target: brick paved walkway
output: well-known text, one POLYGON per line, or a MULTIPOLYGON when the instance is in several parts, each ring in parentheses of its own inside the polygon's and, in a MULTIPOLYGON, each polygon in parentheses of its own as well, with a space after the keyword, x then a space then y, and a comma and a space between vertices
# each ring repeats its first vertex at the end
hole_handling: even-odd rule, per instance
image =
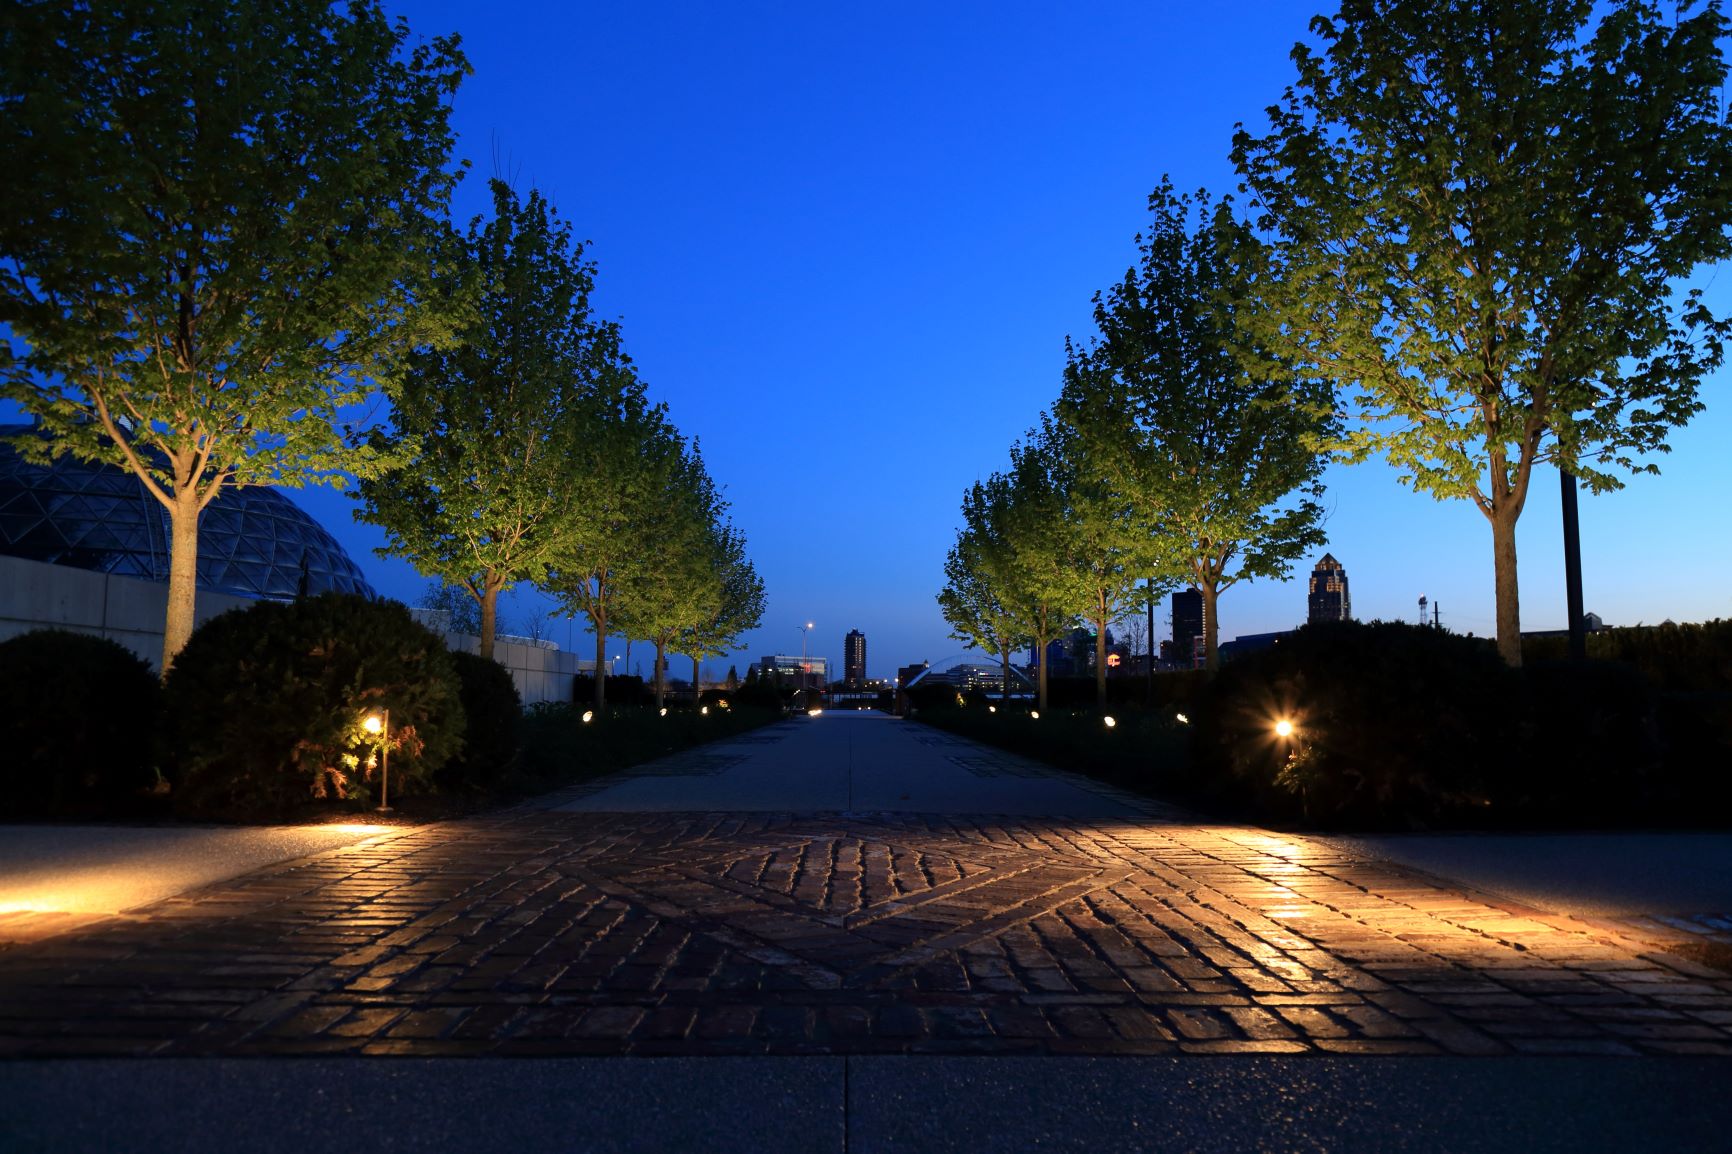
POLYGON ((944 815, 588 813, 526 808, 387 837, 263 870, 138 912, 0 949, 0 1054, 633 1054, 1350 1052, 1355 1053, 1732 1053, 1732 976, 1644 948, 1606 928, 1500 905, 1414 873, 1302 838, 1184 822, 1177 814, 1106 820, 944 815))

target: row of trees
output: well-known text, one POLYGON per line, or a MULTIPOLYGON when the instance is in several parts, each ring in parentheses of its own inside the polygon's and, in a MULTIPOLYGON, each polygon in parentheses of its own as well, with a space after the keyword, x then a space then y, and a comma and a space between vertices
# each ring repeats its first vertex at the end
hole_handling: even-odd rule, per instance
POLYGON ((534 579, 596 628, 598 662, 609 630, 626 629, 695 660, 721 651, 762 612, 762 588, 698 451, 646 397, 614 324, 596 319, 588 303, 595 271, 544 198, 492 183, 493 213, 462 232, 450 224, 451 196, 465 165, 453 164, 449 101, 469 68, 455 36, 415 42, 371 0, 336 6, 285 0, 89 0, 19 0, 0 27, 0 147, 15 169, 0 195, 0 387, 51 434, 21 441, 21 452, 105 461, 132 470, 169 513, 171 559, 163 673, 193 630, 199 514, 231 486, 359 483, 360 516, 386 529, 389 551, 469 593, 481 608, 483 651, 491 655, 499 592, 534 579), (392 405, 390 428, 380 424, 380 397, 392 405))
POLYGON ((1104 703, 1107 626, 1181 583, 1197 586, 1204 598, 1206 664, 1218 664, 1218 600, 1241 581, 1284 576, 1295 558, 1322 543, 1321 460, 1307 442, 1335 428, 1325 388, 1314 380, 1273 378, 1267 357, 1246 341, 1236 319, 1261 242, 1205 195, 1183 196, 1164 183, 1150 198, 1151 227, 1138 240, 1140 260, 1119 283, 1095 297, 1096 336, 1085 346, 1069 342, 1062 390, 1054 407, 1012 452, 1010 468, 972 486, 963 498, 963 525, 949 556, 939 604, 956 637, 999 654, 1007 667, 1011 650, 1033 643, 1041 657, 1037 693, 1045 704, 1047 644, 1085 621, 1095 634, 1097 695, 1104 703))
POLYGON ((1345 1, 1337 16, 1312 21, 1321 49, 1295 47, 1298 80, 1271 109, 1265 136, 1238 129, 1231 149, 1249 211, 1157 189, 1138 267, 1095 301, 1096 338, 1070 349, 1062 394, 1051 415, 1013 452, 1011 469, 969 489, 940 604, 958 637, 996 652, 1049 639, 1075 618, 1106 621, 1116 596, 1128 608, 1133 574, 1148 574, 1141 597, 1183 580, 1204 593, 1209 667, 1216 666, 1217 597, 1239 580, 1284 576, 1293 558, 1322 542, 1318 481, 1323 460, 1386 457, 1417 492, 1474 502, 1492 525, 1499 653, 1513 666, 1521 659, 1515 532, 1536 465, 1549 463, 1598 492, 1622 486, 1615 469, 1652 473, 1669 431, 1700 410, 1699 381, 1721 364, 1729 324, 1683 279, 1732 250, 1732 132, 1721 104, 1727 23, 1717 2, 1662 13, 1646 0, 1618 0, 1597 17, 1591 0, 1504 0, 1498 3, 1345 1))
POLYGON ((590 302, 596 270, 550 204, 534 189, 525 198, 495 179, 492 217, 476 219, 435 280, 444 297, 470 302, 452 345, 417 349, 395 400, 392 428, 370 430, 365 445, 376 457, 403 463, 360 479, 360 516, 387 532, 385 554, 401 556, 477 602, 482 656, 493 656, 500 593, 521 582, 536 582, 571 615, 586 617, 595 636, 597 708, 605 701, 606 642, 611 633, 646 639, 655 644, 657 704, 665 695, 664 657, 675 652, 692 658, 695 674, 705 657, 720 656, 762 617, 763 588, 695 442, 680 436, 663 405, 651 403, 623 347, 618 324, 595 317, 590 302))

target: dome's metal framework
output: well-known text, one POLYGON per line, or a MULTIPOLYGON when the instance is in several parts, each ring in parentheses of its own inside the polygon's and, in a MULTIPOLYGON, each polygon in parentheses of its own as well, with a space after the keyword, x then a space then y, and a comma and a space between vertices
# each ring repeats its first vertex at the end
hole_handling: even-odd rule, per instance
MULTIPOLYGON (((33 432, 29 426, 0 426, 0 554, 159 582, 168 580, 169 524, 167 512, 136 477, 120 468, 63 457, 46 466, 25 461, 8 441, 33 432)), ((253 598, 290 599, 304 587, 308 594, 329 591, 374 594, 370 584, 336 539, 280 491, 266 486, 226 490, 204 511, 199 528, 198 588, 253 598)))

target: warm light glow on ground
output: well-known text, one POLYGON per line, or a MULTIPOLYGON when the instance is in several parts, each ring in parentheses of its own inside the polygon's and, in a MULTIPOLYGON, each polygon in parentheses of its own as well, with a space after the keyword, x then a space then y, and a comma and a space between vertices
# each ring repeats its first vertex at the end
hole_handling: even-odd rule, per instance
POLYGON ((237 828, 206 827, 8 826, 0 828, 0 914, 113 914, 150 904, 183 892, 279 862, 342 848, 375 836, 406 832, 410 828, 364 822, 237 828))

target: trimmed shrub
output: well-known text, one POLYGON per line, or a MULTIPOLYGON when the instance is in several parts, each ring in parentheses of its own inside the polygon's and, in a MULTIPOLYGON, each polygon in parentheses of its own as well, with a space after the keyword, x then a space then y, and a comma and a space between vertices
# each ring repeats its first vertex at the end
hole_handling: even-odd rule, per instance
MULTIPOLYGON (((1120 708, 1144 707, 1185 709, 1193 704, 1208 682, 1202 671, 1184 670, 1155 673, 1153 680, 1153 700, 1149 697, 1150 684, 1146 675, 1110 675, 1107 679, 1107 699, 1110 705, 1120 708)), ((1095 677, 1049 676, 1048 703, 1050 709, 1093 708, 1097 705, 1095 677)))
MULTIPOLYGON (((648 704, 653 701, 653 689, 647 686, 642 676, 620 674, 610 675, 605 678, 604 693, 607 707, 621 706, 628 707, 648 704)), ((594 692, 594 675, 579 674, 574 678, 572 704, 581 710, 592 705, 594 692)))
MULTIPOLYGON (((1612 628, 1589 633, 1586 638, 1589 659, 1625 663, 1639 670, 1656 689, 1665 692, 1732 692, 1732 620, 1715 619, 1707 622, 1612 628)), ((1550 636, 1524 639, 1524 662, 1563 660, 1567 653, 1567 637, 1550 636)))
POLYGON ((671 712, 664 718, 651 708, 610 706, 604 715, 585 723, 582 719, 587 709, 562 703, 537 703, 526 709, 521 723, 521 771, 544 786, 601 775, 697 745, 735 735, 781 719, 781 711, 734 705, 727 709, 712 709, 706 716, 694 710, 671 712))
POLYGON ((1524 755, 1494 787, 1495 804, 1504 816, 1548 823, 1571 819, 1610 818, 1644 808, 1655 785, 1662 747, 1656 722, 1652 692, 1645 678, 1633 666, 1605 661, 1571 662, 1526 663, 1520 673, 1526 693, 1524 755))
POLYGON ((1204 696, 1195 728, 1196 763, 1231 782, 1242 797, 1264 812, 1334 825, 1431 827, 1492 804, 1491 788, 1508 774, 1525 698, 1520 677, 1501 662, 1490 643, 1408 624, 1339 622, 1305 627, 1269 649, 1250 654, 1224 667, 1204 696), (1291 738, 1278 737, 1275 724, 1284 717, 1295 727, 1291 738))
POLYGON ((911 707, 921 713, 937 710, 961 708, 966 700, 963 692, 953 685, 945 683, 923 682, 907 688, 906 693, 911 707))
POLYGON ((165 686, 165 726, 177 809, 192 815, 235 818, 272 818, 314 799, 347 799, 364 803, 375 796, 379 775, 372 761, 380 739, 362 728, 366 714, 388 708, 390 793, 415 793, 460 748, 465 723, 457 673, 442 638, 417 623, 401 603, 329 592, 290 603, 263 602, 216 617, 198 629, 175 662, 165 686))
POLYGON ((499 662, 461 651, 450 653, 458 679, 465 724, 462 750, 434 774, 439 786, 488 790, 497 784, 509 770, 518 753, 518 733, 522 716, 522 702, 510 673, 499 662))
POLYGON ((91 815, 120 809, 156 784, 153 742, 161 689, 148 664, 114 641, 62 630, 37 630, 0 642, 0 743, 7 779, 0 793, 0 813, 8 817, 91 815))

